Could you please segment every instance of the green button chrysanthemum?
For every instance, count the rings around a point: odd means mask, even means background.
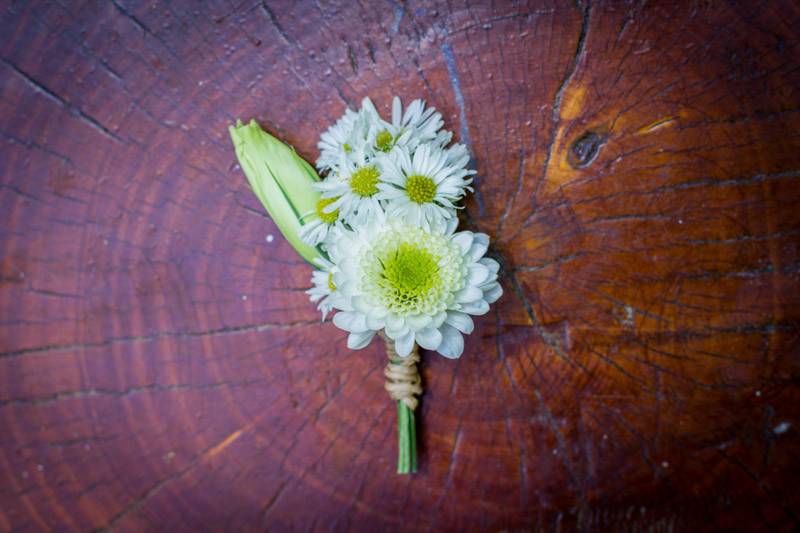
[[[489,244],[487,235],[468,232],[454,233],[455,220],[445,228],[427,230],[395,219],[376,219],[373,224],[339,232],[332,255],[341,268],[337,285],[350,303],[334,316],[334,325],[351,332],[347,345],[354,349],[365,346],[377,331],[384,329],[388,337],[395,341],[398,353],[403,356],[409,353],[415,342],[424,348],[434,350],[448,357],[458,357],[463,349],[462,333],[472,332],[473,324],[469,315],[484,314],[502,292],[497,280],[498,265],[494,260],[483,257]]]
[[[464,272],[458,248],[443,236],[429,233],[418,227],[402,225],[384,231],[368,250],[364,250],[359,260],[363,277],[362,292],[386,308],[389,312],[402,317],[421,314],[434,315],[446,309],[452,294],[460,288]]]

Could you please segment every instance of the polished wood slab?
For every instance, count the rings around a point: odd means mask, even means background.
[[[0,530],[239,531],[435,531],[792,530],[798,527],[800,319],[800,10],[794,2],[406,2],[113,1],[109,2],[5,2],[0,15]],[[320,132],[367,94],[386,113],[393,95],[427,99],[474,154],[475,190],[463,213],[463,226],[490,234],[506,294],[477,326],[458,362],[424,353],[419,475],[395,476],[395,408],[382,389],[382,345],[351,353],[342,332],[320,319],[304,293],[311,271],[286,244],[245,183],[226,133],[229,122],[252,117],[313,161]]]

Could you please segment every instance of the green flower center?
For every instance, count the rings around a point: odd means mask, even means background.
[[[337,288],[333,280],[333,275],[329,271],[328,282],[328,288],[333,292],[337,290]]]
[[[433,316],[447,309],[453,302],[455,293],[463,287],[468,271],[459,246],[451,241],[449,236],[427,232],[420,227],[395,221],[374,237],[370,245],[357,253],[355,259],[358,265],[359,290],[366,298],[398,316],[406,316],[423,314]]]
[[[412,175],[407,178],[406,185],[406,190],[409,198],[416,203],[428,203],[433,201],[437,190],[436,185],[433,180],[425,176],[419,175]]]
[[[382,262],[383,267],[382,274],[384,288],[388,289],[397,303],[405,303],[416,299],[425,294],[435,285],[439,282],[438,264],[430,252],[411,243],[401,243],[394,252],[389,254]]]
[[[344,143],[342,147],[345,152],[346,153],[350,153],[352,150],[351,146],[347,143]]]
[[[377,186],[380,173],[378,169],[374,166],[366,166],[360,168],[353,172],[350,178],[350,186],[353,192],[362,197],[370,197],[379,191]]]
[[[320,198],[317,202],[316,207],[316,211],[318,216],[324,223],[329,224],[333,224],[338,220],[339,216],[339,210],[337,209],[331,212],[325,212],[324,208],[336,201],[339,198]]]
[[[376,139],[376,147],[380,150],[384,152],[388,152],[391,150],[393,142],[393,136],[388,130],[384,130],[377,134]]]

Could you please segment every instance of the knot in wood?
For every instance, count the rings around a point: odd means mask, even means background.
[[[604,140],[598,133],[589,131],[580,136],[571,146],[568,155],[568,161],[573,168],[580,168],[588,166],[595,159]]]

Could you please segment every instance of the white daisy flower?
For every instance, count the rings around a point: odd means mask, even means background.
[[[333,263],[323,258],[317,258],[314,262],[321,268],[312,272],[312,279],[313,287],[304,292],[310,296],[310,301],[318,303],[317,308],[322,314],[322,321],[324,321],[328,313],[335,308],[348,308],[348,304],[344,299],[340,291],[338,291],[333,277],[338,273],[338,267]]]
[[[356,146],[364,143],[370,130],[373,119],[372,115],[364,110],[357,113],[348,108],[340,119],[325,132],[321,135],[318,146],[320,154],[316,164],[320,172],[337,170],[342,154],[349,154],[355,151]]]
[[[349,332],[348,347],[352,349],[364,348],[379,330],[383,330],[395,343],[398,354],[404,357],[409,355],[415,342],[425,349],[435,350],[446,357],[457,358],[463,353],[464,343],[462,333],[467,334],[474,330],[471,316],[488,313],[489,305],[500,297],[502,290],[497,281],[498,263],[484,256],[490,239],[484,234],[466,231],[454,233],[457,221],[454,217],[443,227],[429,231],[396,219],[379,216],[364,225],[338,231],[333,245],[339,271],[333,277],[341,295],[333,321],[336,326]]]
[[[464,163],[456,167],[453,163],[462,163],[463,156],[457,151],[451,157],[448,151],[437,148],[431,144],[427,143],[419,146],[412,155],[404,148],[397,149],[380,159],[383,172],[378,198],[386,201],[386,210],[389,215],[399,217],[408,223],[428,229],[455,217],[456,204],[465,194],[472,179],[466,177],[475,173],[464,169]]]
[[[339,210],[328,207],[337,200],[334,198],[320,198],[317,202],[315,211],[306,215],[304,218],[308,220],[303,225],[300,230],[299,235],[300,239],[311,246],[316,246],[325,243],[334,228],[342,224]]]
[[[419,144],[433,141],[438,138],[439,131],[443,125],[441,114],[431,107],[426,109],[424,101],[419,99],[412,102],[403,114],[401,102],[399,98],[395,96],[392,103],[392,123],[387,122],[381,118],[371,100],[366,97],[362,102],[362,110],[371,117],[369,130],[367,136],[369,142],[376,150],[386,153],[391,152],[396,146],[409,148],[412,152]]]
[[[355,112],[348,108],[343,116],[325,132],[321,135],[318,147],[320,151],[320,155],[316,163],[317,168],[321,171],[331,170],[338,163],[341,151],[349,151],[350,147],[348,143],[353,133],[354,129],[355,123],[359,115]]]
[[[342,153],[338,165],[338,175],[332,179],[328,179],[314,184],[314,188],[322,192],[322,198],[336,199],[325,207],[325,211],[330,212],[338,210],[343,221],[351,225],[360,223],[383,211],[378,198],[379,186],[382,172],[381,167],[367,151],[367,146],[358,147],[356,153],[352,156]]]

